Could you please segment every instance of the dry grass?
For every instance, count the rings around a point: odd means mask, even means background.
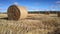
[[[55,34],[56,33],[58,34],[60,32],[60,18],[56,17],[56,14],[55,15],[52,14],[52,15],[44,15],[44,14],[29,14],[28,17],[26,19],[23,19],[18,21],[12,21],[12,20],[8,20],[3,18],[2,19],[0,18],[0,34]],[[6,16],[6,17],[8,17]],[[55,31],[57,31],[55,32]],[[4,17],[4,16],[3,16]],[[53,16],[54,16],[54,17]],[[59,30],[58,30],[59,29]]]
[[[7,14],[0,14],[0,18],[4,18],[7,17]]]

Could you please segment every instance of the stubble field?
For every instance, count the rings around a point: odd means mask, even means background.
[[[25,19],[20,20],[16,21],[12,20],[8,20],[8,18],[7,14],[0,14],[0,34],[60,34],[60,17],[57,17],[57,14],[48,14],[50,15],[42,14],[28,14],[27,18]]]

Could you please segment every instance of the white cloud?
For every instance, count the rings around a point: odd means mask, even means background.
[[[41,4],[37,2],[36,1],[35,5],[38,6]]]
[[[18,2],[15,2],[12,4],[17,5],[18,5]]]
[[[0,4],[1,7],[3,4]]]
[[[8,10],[6,9],[0,8],[0,10]]]
[[[0,8],[1,11],[3,9],[1,8]]]
[[[60,4],[60,1],[56,1],[57,4]]]

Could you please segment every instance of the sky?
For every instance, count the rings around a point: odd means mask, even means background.
[[[14,4],[17,5],[27,7],[25,8],[29,11],[60,11],[60,0],[0,0],[0,12],[7,12],[8,7]]]

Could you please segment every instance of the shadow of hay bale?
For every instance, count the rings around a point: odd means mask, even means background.
[[[5,18],[0,18],[1,19],[6,20],[10,20],[17,21],[19,20],[8,19],[8,17],[3,17]]]
[[[8,17],[3,17],[5,18],[0,18],[1,19],[9,20],[8,19]]]

